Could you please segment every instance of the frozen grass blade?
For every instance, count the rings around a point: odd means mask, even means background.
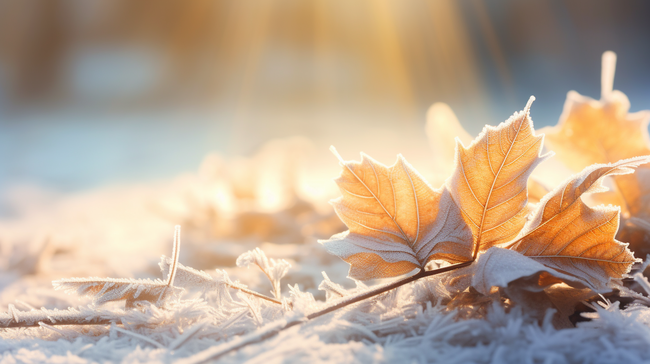
[[[175,228],[173,245],[172,260],[172,265],[170,269],[168,278],[167,282],[167,286],[173,286],[174,281],[178,264],[180,247],[180,235],[181,229],[180,225],[176,225]]]

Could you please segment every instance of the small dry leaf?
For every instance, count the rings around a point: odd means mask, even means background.
[[[568,93],[564,109],[557,126],[540,130],[546,134],[547,143],[567,166],[577,172],[594,163],[610,163],[629,158],[650,154],[650,141],[647,128],[650,121],[650,111],[647,110],[629,114],[630,102],[626,95],[620,91],[613,89],[616,55],[610,51],[603,54],[602,86],[601,100],[597,100],[581,95],[574,91]],[[604,194],[593,196],[600,203],[613,203],[621,206],[626,213],[650,221],[650,166],[646,165],[638,169],[634,175],[619,175],[614,177],[616,193]]]
[[[527,189],[528,178],[535,167],[552,154],[541,155],[543,136],[535,135],[529,113],[530,106],[535,97],[531,97],[524,110],[515,114],[505,122],[496,127],[486,126],[480,135],[466,148],[460,142],[457,148],[456,169],[447,183],[447,187],[458,205],[467,224],[471,228],[477,250],[475,254],[497,244],[508,242],[518,234],[525,222],[525,217],[528,212]]]
[[[472,252],[472,237],[447,189],[434,190],[427,183],[400,154],[395,164],[388,167],[363,154],[361,162],[347,162],[338,157],[343,168],[340,177],[335,180],[344,196],[332,201],[335,210],[349,230],[322,242],[329,252],[340,257],[351,265],[349,277],[361,280],[399,276],[417,268],[423,269],[430,260],[439,259],[452,263],[470,260]]]

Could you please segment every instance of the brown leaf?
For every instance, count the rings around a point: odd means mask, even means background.
[[[602,95],[600,100],[595,100],[572,91],[568,93],[564,109],[557,126],[540,130],[545,133],[547,143],[563,162],[576,172],[594,163],[610,163],[629,158],[644,155],[650,155],[650,140],[647,129],[650,118],[650,111],[647,110],[629,114],[630,102],[626,95],[619,90],[612,90],[615,70],[616,55],[612,52],[605,52],[603,56]],[[633,175],[619,175],[614,177],[616,188],[616,196],[609,195],[593,196],[600,203],[614,203],[621,206],[627,214],[640,217],[650,221],[650,166],[644,165]]]
[[[351,265],[349,277],[363,280],[398,276],[409,272],[416,268],[423,269],[429,260],[440,259],[450,263],[470,261],[472,253],[472,239],[471,235],[447,189],[434,190],[426,182],[400,154],[395,165],[387,167],[362,153],[362,162],[346,162],[339,157],[342,170],[340,177],[335,180],[344,196],[332,201],[335,210],[349,230],[322,242],[329,252],[340,257]]]
[[[527,180],[534,168],[551,154],[540,156],[544,136],[535,135],[529,113],[530,106],[535,97],[531,97],[524,110],[515,114],[505,122],[496,127],[486,126],[480,135],[467,148],[458,142],[455,172],[447,182],[447,186],[472,232],[475,243],[474,255],[495,245],[507,242],[514,238],[524,225],[527,212]]]
[[[591,166],[566,181],[543,198],[516,240],[509,244],[510,248],[546,266],[574,277],[579,281],[598,292],[609,291],[608,285],[610,278],[620,278],[629,271],[635,260],[627,245],[614,239],[618,229],[619,219],[619,208],[600,206],[593,208],[586,205],[581,198],[585,193],[599,192],[606,188],[600,183],[605,176],[630,174],[641,164],[650,162],[650,157],[636,157],[612,164]]]

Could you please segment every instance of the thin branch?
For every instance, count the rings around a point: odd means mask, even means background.
[[[472,264],[473,260],[429,271],[421,270],[416,274],[370,290],[356,296],[346,298],[322,310],[312,313],[301,319],[296,319],[288,321],[281,321],[272,323],[256,331],[237,338],[231,341],[205,350],[183,360],[178,363],[187,364],[198,364],[209,360],[213,360],[231,352],[238,350],[248,345],[260,342],[276,335],[280,332],[289,328],[295,326],[345,307],[386,292],[419,279],[466,267]]]

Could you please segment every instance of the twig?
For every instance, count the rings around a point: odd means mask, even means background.
[[[322,310],[312,313],[301,319],[296,319],[288,321],[281,321],[270,324],[256,331],[240,337],[229,342],[205,350],[183,360],[178,363],[187,364],[196,364],[204,362],[208,360],[213,360],[251,344],[260,342],[277,334],[282,331],[350,305],[351,305],[386,292],[419,279],[431,276],[466,267],[472,264],[474,260],[428,271],[421,270],[416,274],[370,290],[361,294],[352,297],[348,297]]]

